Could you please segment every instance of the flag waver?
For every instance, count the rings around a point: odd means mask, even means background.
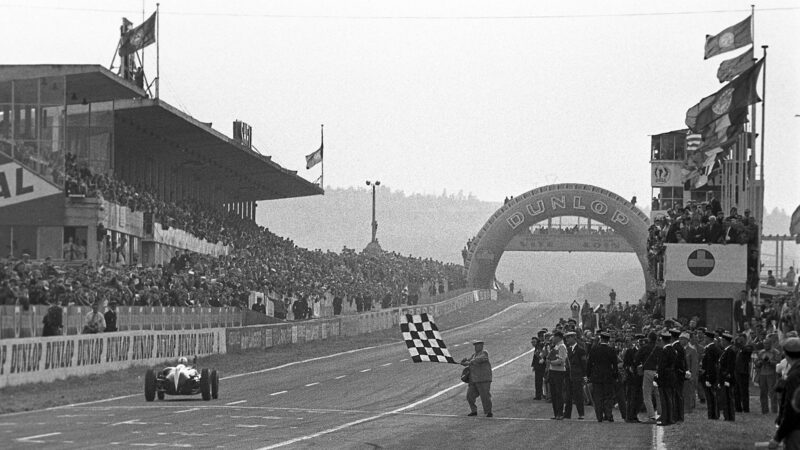
[[[426,312],[418,315],[405,314],[400,316],[400,327],[401,333],[410,353],[413,362],[436,362],[457,364],[449,352],[444,341],[441,336],[436,325]]]
[[[716,35],[707,35],[705,45],[705,59],[730,51],[740,48],[753,43],[751,23],[752,16],[748,16],[746,19],[736,24],[725,29]]]

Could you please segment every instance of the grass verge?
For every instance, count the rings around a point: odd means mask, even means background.
[[[69,378],[48,383],[39,383],[0,389],[0,414],[33,410],[141,393],[143,384],[143,366],[136,366],[127,369],[100,374]],[[291,345],[251,351],[244,354],[231,354],[215,355],[197,359],[200,367],[217,367],[222,377],[233,374],[249,372],[282,365],[294,361],[322,356],[344,351],[401,341],[398,329],[388,329],[383,331],[357,336],[336,338],[297,345]],[[517,298],[502,298],[497,301],[486,301],[474,303],[454,312],[435,318],[439,328],[445,330],[475,322],[502,310],[518,302]]]
[[[750,396],[751,413],[736,413],[734,422],[707,420],[707,408],[701,404],[690,414],[686,414],[684,424],[667,427],[664,433],[664,443],[667,449],[671,450],[732,449],[753,449],[756,442],[767,442],[774,435],[776,414],[761,415],[759,397]]]

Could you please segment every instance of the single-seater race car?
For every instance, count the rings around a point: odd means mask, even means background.
[[[215,369],[204,368],[199,372],[195,367],[188,364],[187,358],[180,357],[177,365],[166,367],[157,373],[151,368],[146,371],[144,383],[144,392],[146,401],[153,401],[157,395],[159,400],[163,400],[166,394],[171,395],[192,395],[201,394],[203,400],[217,399],[219,391],[219,376]]]

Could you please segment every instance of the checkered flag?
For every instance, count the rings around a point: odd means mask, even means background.
[[[436,362],[457,364],[447,349],[435,323],[429,317],[427,313],[416,315],[406,314],[400,316],[400,329],[407,346],[413,362]]]

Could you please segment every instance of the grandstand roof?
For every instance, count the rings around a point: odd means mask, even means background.
[[[99,65],[65,65],[42,64],[38,65],[0,65],[0,81],[20,80],[33,78],[66,76],[66,103],[99,102],[122,98],[130,98],[145,97],[145,92],[132,83]]]
[[[324,194],[323,189],[297,175],[295,171],[289,170],[272,161],[270,157],[261,154],[211,128],[210,124],[203,123],[158,99],[115,100],[115,139],[118,145],[122,144],[128,147],[146,149],[150,153],[178,160],[181,165],[219,185],[234,196],[230,201],[254,201]]]

